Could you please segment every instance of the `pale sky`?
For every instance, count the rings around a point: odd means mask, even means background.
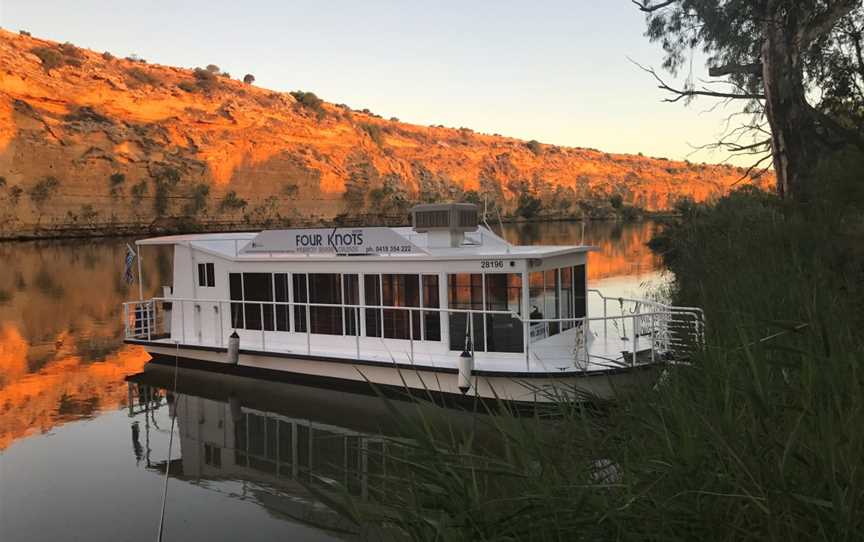
[[[308,90],[329,101],[419,124],[440,124],[555,144],[682,159],[692,152],[692,146],[712,142],[723,131],[723,120],[732,110],[707,111],[715,103],[707,99],[688,106],[660,102],[665,95],[649,76],[628,61],[627,56],[644,65],[660,67],[661,49],[644,38],[644,17],[629,0],[511,1],[381,1],[377,0],[333,1],[112,0],[0,0],[0,26],[10,30],[26,29],[36,36],[124,56],[134,53],[153,63],[191,67],[216,64],[236,78],[252,72],[258,85],[280,91]],[[702,151],[688,157],[693,161],[721,162],[727,155]],[[704,63],[696,59],[693,70],[697,76],[705,75]]]

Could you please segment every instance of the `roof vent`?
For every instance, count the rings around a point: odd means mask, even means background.
[[[415,206],[411,210],[413,229],[419,233],[427,233],[427,246],[431,248],[457,247],[462,244],[465,232],[478,230],[479,216],[477,205],[467,203],[450,203],[448,204],[424,204]]]

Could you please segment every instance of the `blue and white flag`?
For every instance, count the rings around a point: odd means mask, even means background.
[[[136,253],[134,249],[127,243],[127,253],[125,258],[125,262],[124,279],[127,284],[131,285],[134,280],[133,265],[136,257]]]

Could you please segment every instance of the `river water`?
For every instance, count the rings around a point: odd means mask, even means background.
[[[386,446],[387,416],[378,398],[185,371],[180,375],[177,396],[166,392],[174,376],[162,370],[142,372],[149,357],[141,348],[122,344],[121,302],[137,297],[137,286],[128,287],[122,277],[126,239],[0,244],[0,540],[7,542],[53,540],[153,541],[158,529],[166,469],[169,475],[163,534],[165,541],[308,540],[352,539],[351,527],[320,502],[314,487],[326,487],[326,480],[339,480],[352,493],[364,498],[376,493],[385,464],[375,452]],[[596,223],[585,225],[564,222],[505,226],[505,237],[520,244],[593,244],[601,249],[589,257],[589,287],[600,288],[605,294],[638,296],[664,279],[658,259],[644,246],[657,226],[649,222],[633,224]],[[144,288],[152,296],[171,281],[171,250],[155,249],[146,252]],[[172,411],[177,413],[170,461],[168,455]]]

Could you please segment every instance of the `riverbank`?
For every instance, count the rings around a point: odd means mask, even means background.
[[[405,425],[405,435],[412,443],[399,452],[406,469],[388,474],[378,513],[360,513],[348,506],[342,508],[358,522],[394,522],[414,539],[471,540],[757,540],[786,539],[859,540],[864,529],[864,477],[860,468],[864,450],[864,268],[864,217],[852,198],[817,200],[798,207],[761,192],[745,190],[728,195],[713,206],[691,205],[653,243],[677,278],[670,295],[676,303],[703,306],[707,315],[707,347],[686,364],[671,366],[656,386],[625,397],[599,412],[563,403],[548,420],[482,416],[478,423],[491,426],[500,437],[499,448],[478,446],[472,434]]]
[[[405,214],[391,215],[369,214],[351,216],[343,215],[328,219],[313,217],[307,219],[281,218],[258,221],[199,221],[183,218],[165,219],[150,223],[113,223],[61,224],[23,228],[17,231],[0,231],[0,242],[11,241],[129,237],[137,237],[195,233],[210,233],[256,231],[271,229],[322,227],[357,227],[375,225],[398,226],[410,226],[407,209]],[[502,224],[536,224],[562,222],[605,222],[636,223],[649,220],[666,220],[678,216],[675,210],[651,212],[640,209],[638,213],[613,213],[595,216],[572,215],[542,216],[529,218],[514,216],[501,217]],[[487,216],[488,223],[495,228],[499,223],[498,216]]]

